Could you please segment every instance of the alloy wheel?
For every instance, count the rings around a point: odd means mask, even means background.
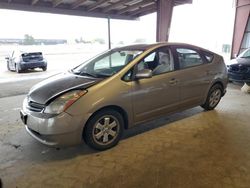
[[[209,101],[209,106],[213,108],[214,107],[219,103],[222,93],[220,89],[217,89],[213,91],[210,96]]]
[[[111,143],[115,140],[118,135],[120,127],[120,126],[119,122],[117,118],[111,115],[104,115],[106,116],[102,116],[98,121],[97,120],[93,128],[92,134],[94,141],[98,144],[103,145],[107,145]]]

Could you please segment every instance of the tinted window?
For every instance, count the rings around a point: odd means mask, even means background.
[[[144,58],[137,66],[138,71],[145,69],[151,69],[154,76],[155,75],[156,75],[168,72],[174,70],[174,64],[172,55],[170,49],[166,48],[163,48],[151,53]]]
[[[201,56],[194,50],[186,48],[177,48],[176,51],[177,51],[178,59],[179,59],[180,69],[186,68],[189,67],[196,66],[202,64],[203,64],[203,62]]]

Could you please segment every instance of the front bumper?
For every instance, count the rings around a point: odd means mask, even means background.
[[[67,133],[68,134],[50,135],[42,135],[39,133],[33,130],[26,125],[25,124],[26,131],[35,139],[41,143],[48,146],[67,146],[79,144],[82,141],[77,139],[75,139],[79,136],[77,132]]]
[[[32,112],[26,111],[21,111],[20,114],[24,124],[25,124],[26,131],[34,138],[41,143],[46,145],[49,146],[67,146],[74,145],[78,144],[82,142],[82,133],[85,122],[82,116],[72,116],[64,112],[57,116],[46,118],[38,117],[33,115]]]
[[[250,82],[250,73],[236,73],[228,72],[228,76],[230,81],[247,82]]]

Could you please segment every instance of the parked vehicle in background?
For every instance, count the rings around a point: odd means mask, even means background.
[[[244,51],[237,57],[235,59],[231,60],[231,62],[227,65],[228,69],[229,80],[231,81],[246,82],[250,82],[250,48],[249,48]]]
[[[10,71],[15,71],[18,73],[30,69],[40,68],[44,71],[48,70],[47,69],[47,62],[45,58],[43,56],[42,52],[27,52],[17,51],[13,51],[11,55],[12,56],[6,57],[7,63],[7,69]]]
[[[89,146],[99,150],[104,150],[115,146],[119,141],[122,135],[123,130],[164,115],[172,113],[196,106],[200,106],[206,110],[211,110],[215,108],[226,91],[228,78],[227,71],[223,58],[219,55],[205,49],[191,45],[175,43],[157,43],[149,45],[139,45],[127,46],[110,50],[78,66],[67,72],[53,76],[39,83],[32,88],[23,102],[23,107],[20,114],[28,133],[37,140],[44,144],[51,146],[70,145],[79,143],[84,139]]]

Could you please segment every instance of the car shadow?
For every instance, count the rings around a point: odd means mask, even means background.
[[[21,71],[21,75],[23,72],[23,74],[34,73],[41,72],[45,72],[41,69],[27,69],[29,70]]]
[[[12,74],[19,75],[32,73],[36,73],[45,72],[41,69],[38,68],[34,69],[23,70],[19,73],[18,73],[15,71],[9,71],[7,70],[3,72],[6,74]]]
[[[167,126],[173,122],[181,120],[191,116],[195,115],[204,111],[201,107],[197,107],[176,113],[153,120],[146,123],[140,124],[133,127],[129,129],[124,132],[123,139],[126,139],[145,132],[158,128],[163,126]]]

